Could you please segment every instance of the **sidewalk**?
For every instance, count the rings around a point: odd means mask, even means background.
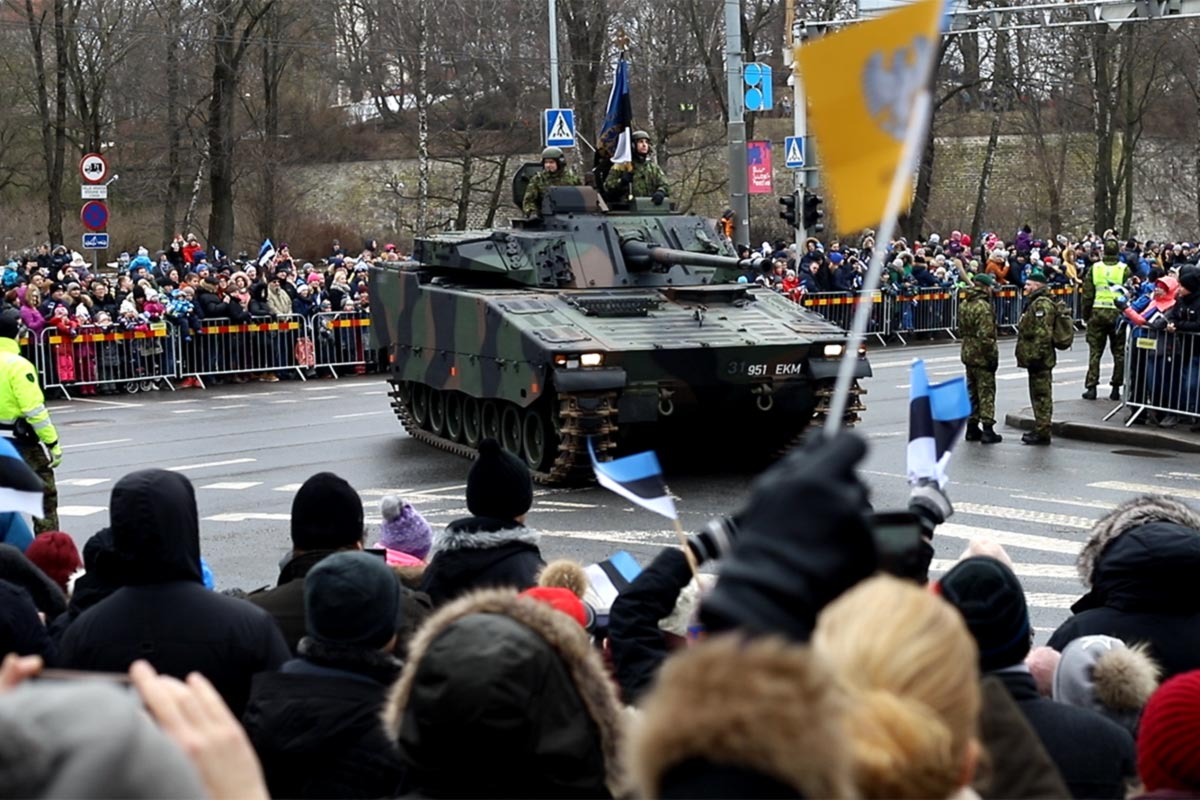
[[[1174,428],[1161,428],[1148,424],[1135,424],[1125,428],[1125,423],[1134,409],[1128,407],[1119,411],[1105,423],[1103,419],[1118,403],[1106,400],[1089,401],[1080,399],[1055,402],[1053,413],[1052,435],[1057,437],[1144,448],[1200,453],[1200,433],[1191,433],[1189,424],[1181,424]],[[1024,430],[1033,429],[1034,420],[1031,407],[1024,407],[1019,412],[1006,414],[1005,425]]]

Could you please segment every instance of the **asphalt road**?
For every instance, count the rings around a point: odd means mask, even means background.
[[[289,544],[288,523],[292,496],[301,483],[316,471],[333,470],[359,489],[367,508],[370,543],[377,541],[379,498],[394,491],[409,499],[436,527],[465,514],[464,489],[468,462],[408,439],[392,415],[381,376],[363,376],[349,379],[259,384],[52,402],[50,407],[67,455],[59,472],[61,526],[80,542],[108,523],[107,506],[113,481],[133,470],[152,466],[181,471],[197,486],[203,549],[221,587],[253,588],[272,583]],[[1040,640],[1066,617],[1081,588],[1072,563],[1094,520],[1121,501],[1157,487],[1191,502],[1200,499],[1194,455],[1128,450],[1060,438],[1048,449],[1021,446],[1017,430],[1000,428],[1006,441],[994,446],[959,444],[950,466],[955,517],[938,530],[936,570],[945,569],[973,537],[987,537],[1006,547],[1025,586]],[[529,523],[544,533],[544,555],[593,562],[624,548],[644,563],[676,537],[666,521],[604,490],[595,488],[539,490]],[[954,343],[903,348],[880,348],[870,353],[877,376],[865,382],[867,411],[859,428],[872,445],[864,468],[877,509],[902,509],[906,503],[905,460],[910,359],[924,357],[932,381],[962,374]],[[738,506],[753,475],[723,472],[720,463],[699,467],[675,464],[667,472],[687,530]],[[1025,373],[1014,368],[1010,338],[1003,340],[996,416],[1028,404]],[[1087,353],[1077,348],[1060,358],[1054,391],[1062,399],[1079,396]]]

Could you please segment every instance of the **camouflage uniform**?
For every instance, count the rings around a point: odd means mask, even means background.
[[[38,442],[29,443],[18,441],[11,442],[23,460],[44,482],[43,517],[34,519],[34,534],[60,530],[57,510],[58,494],[54,471],[50,464],[50,459],[44,447]]]
[[[1056,363],[1056,351],[1053,344],[1053,328],[1057,309],[1049,288],[1044,286],[1031,294],[1018,323],[1018,336],[1015,353],[1018,367],[1028,370],[1029,392],[1035,420],[1034,433],[1048,439],[1051,434],[1051,425],[1053,404],[1052,381],[1052,371]]]
[[[657,164],[645,157],[640,158],[635,155],[634,160],[626,164],[613,165],[604,183],[605,192],[611,195],[619,193],[623,197],[649,197],[659,190],[665,195],[669,195],[669,186],[664,172]],[[631,176],[627,188],[623,188],[625,176]]]
[[[990,294],[987,289],[975,287],[967,290],[958,310],[958,332],[961,339],[961,358],[966,370],[966,374],[972,409],[969,424],[995,425],[995,402],[996,382],[995,377],[999,359],[996,324]]]
[[[1118,263],[1115,257],[1107,256],[1105,262],[1093,266],[1083,280],[1082,291],[1082,315],[1087,324],[1085,334],[1089,355],[1085,384],[1085,389],[1094,389],[1099,383],[1101,361],[1107,344],[1113,355],[1114,364],[1110,385],[1115,388],[1123,385],[1125,355],[1124,336],[1117,330],[1117,322],[1123,315],[1114,307],[1096,307],[1097,286],[1094,281],[1097,274],[1097,267],[1112,266]],[[1127,266],[1121,273],[1120,284],[1128,280],[1130,274]]]
[[[544,169],[536,174],[529,180],[523,200],[522,209],[526,216],[541,215],[542,200],[548,187],[555,186],[579,186],[582,182],[578,176],[569,168],[563,167],[554,172],[550,172]]]

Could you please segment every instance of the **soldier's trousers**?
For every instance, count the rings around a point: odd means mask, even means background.
[[[1029,393],[1035,421],[1034,431],[1038,434],[1050,438],[1053,406],[1052,383],[1052,369],[1028,369],[1028,375]]]
[[[60,530],[57,511],[58,497],[56,482],[53,470],[50,466],[50,461],[44,447],[39,443],[28,443],[13,441],[14,446],[25,462],[42,480],[45,485],[43,505],[44,511],[42,519],[34,519],[34,533],[39,534],[44,532]]]
[[[1120,387],[1123,383],[1125,355],[1125,338],[1116,328],[1116,323],[1121,314],[1114,309],[1094,309],[1087,324],[1085,336],[1089,352],[1088,367],[1085,382],[1085,388],[1097,387],[1099,380],[1101,360],[1107,343],[1113,356],[1114,366],[1110,384],[1114,387]]]
[[[971,406],[970,422],[991,425],[995,425],[995,404],[996,382],[995,371],[985,367],[977,367],[967,366],[966,371],[966,377]]]

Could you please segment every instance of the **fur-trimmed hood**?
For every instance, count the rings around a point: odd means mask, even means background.
[[[1093,588],[1097,565],[1102,555],[1116,539],[1127,532],[1152,522],[1166,522],[1189,528],[1200,537],[1200,515],[1189,506],[1176,499],[1163,495],[1145,495],[1122,503],[1097,522],[1088,541],[1083,547],[1077,560],[1077,567],[1081,581],[1089,589]]]
[[[518,542],[538,546],[541,537],[537,531],[514,522],[482,517],[471,517],[454,521],[443,530],[435,535],[429,554],[429,561],[440,552],[487,549],[514,542]]]
[[[396,741],[409,772],[412,791],[431,794],[476,795],[579,796],[621,792],[622,714],[613,685],[586,634],[569,616],[509,590],[483,590],[464,596],[436,612],[410,642],[408,663],[389,695],[383,714],[384,731]]]
[[[708,788],[714,798],[722,793],[711,783],[714,776],[735,796],[747,796],[773,782],[807,797],[855,797],[852,762],[843,725],[848,701],[837,690],[835,676],[812,650],[773,638],[748,643],[732,635],[708,641],[668,660],[642,706],[643,714],[631,733],[628,752],[631,775],[640,797],[661,798],[666,783],[678,797]]]

